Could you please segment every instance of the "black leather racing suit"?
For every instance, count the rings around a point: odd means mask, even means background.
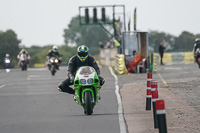
[[[66,92],[70,94],[74,94],[74,90],[70,87],[68,86],[73,85],[74,78],[77,70],[82,66],[89,66],[93,67],[96,71],[98,76],[99,76],[100,83],[101,87],[104,83],[104,79],[100,76],[100,70],[96,62],[93,57],[89,56],[87,58],[84,62],[80,61],[80,60],[76,54],[75,56],[71,57],[71,59],[69,61],[68,66],[68,70],[67,79],[60,83],[58,87],[59,87],[59,88],[62,92]]]
[[[197,50],[196,52],[197,48],[200,48],[200,41],[198,41],[198,42],[194,44],[193,52],[195,61],[197,62]]]
[[[50,71],[50,61],[49,61],[51,57],[53,57],[57,58],[59,62],[58,66],[56,66],[58,70],[59,68],[59,64],[61,64],[62,63],[61,56],[58,51],[56,52],[52,51],[54,50],[49,50],[48,54],[47,55],[48,62],[47,63],[49,69]]]
[[[59,52],[54,52],[53,50],[49,50],[48,54],[47,55],[48,58],[55,57],[55,58],[59,58],[60,56]]]

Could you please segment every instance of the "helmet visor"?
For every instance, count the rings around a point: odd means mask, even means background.
[[[53,49],[54,53],[55,52],[59,49],[54,48],[56,49]]]
[[[81,57],[86,57],[88,54],[88,52],[78,52],[78,55]]]

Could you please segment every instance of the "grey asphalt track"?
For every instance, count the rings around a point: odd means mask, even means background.
[[[0,70],[0,133],[119,133],[120,131],[117,108],[118,110],[117,99],[115,93],[114,79],[110,72],[108,68],[102,66],[101,75],[105,78],[106,82],[101,91],[101,95],[102,99],[95,107],[93,115],[89,116],[86,116],[83,111],[83,108],[75,103],[71,94],[62,93],[57,90],[57,86],[61,81],[65,79],[67,70],[64,66],[63,68],[54,75],[56,76],[51,76],[50,72],[46,68],[38,69],[29,69],[23,72],[19,69],[12,69],[10,73],[6,73],[4,70]]]

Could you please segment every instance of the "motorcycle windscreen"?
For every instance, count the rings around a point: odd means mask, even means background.
[[[87,75],[91,74],[95,71],[92,67],[86,66],[82,66],[84,67],[80,67],[79,72],[79,74],[83,75]]]

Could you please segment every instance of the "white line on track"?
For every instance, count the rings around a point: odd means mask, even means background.
[[[109,69],[111,73],[115,79],[115,93],[117,97],[118,105],[118,111],[119,121],[120,129],[120,133],[127,133],[126,125],[125,122],[123,114],[122,104],[121,97],[119,93],[118,79],[116,75],[114,73],[111,67],[109,67]]]
[[[169,87],[169,86],[165,80],[163,78],[159,72],[158,75],[162,81],[165,87]]]
[[[1,85],[0,88],[2,88],[7,85]]]

